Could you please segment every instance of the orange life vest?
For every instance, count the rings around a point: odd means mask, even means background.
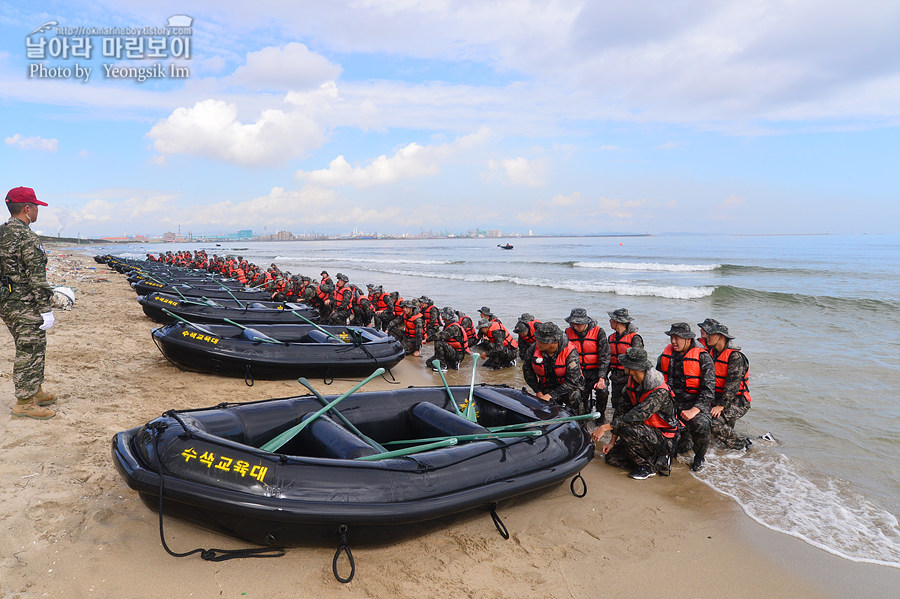
[[[567,343],[565,347],[559,352],[552,366],[557,382],[560,383],[565,380],[567,369],[566,364],[568,355],[576,348],[572,343]],[[543,388],[547,385],[548,377],[542,352],[535,343],[533,354],[530,359],[533,371],[537,377],[540,384]]]
[[[523,334],[519,334],[519,339],[527,346],[533,345],[536,341],[535,334],[535,326],[542,322],[536,319],[526,323],[522,323],[527,326],[528,330]]]
[[[468,338],[467,334],[465,330],[458,321],[455,321],[446,325],[445,330],[450,328],[452,326],[458,326],[462,334],[462,344],[457,339],[452,337],[447,340],[447,342],[456,352],[463,351],[470,353],[470,350],[467,342]]]
[[[372,303],[374,308],[376,312],[380,312],[386,310],[387,306],[386,298],[388,298],[390,294],[382,292],[382,293],[374,295]]]
[[[728,364],[729,358],[732,352],[736,351],[735,348],[726,348],[714,359],[715,375],[715,392],[717,396],[723,394],[728,371]],[[745,398],[749,403],[751,400],[748,387],[749,370],[749,366],[745,373],[744,373],[737,395]]]
[[[399,316],[403,315],[403,308],[400,304],[402,303],[403,299],[398,294],[398,296],[394,303],[393,309],[395,316]]]
[[[699,392],[702,375],[699,356],[706,351],[701,347],[694,346],[687,352],[683,358],[683,364],[686,387],[686,393],[695,394]],[[670,343],[665,349],[660,360],[663,375],[666,383],[668,384],[668,375],[673,351],[673,347]]]
[[[493,332],[499,329],[504,333],[504,339],[503,343],[504,347],[511,347],[515,349],[518,348],[518,343],[500,321],[496,320],[492,320],[485,336],[489,342],[493,342]]]
[[[634,337],[636,335],[636,331],[631,332],[624,335],[620,338],[617,337],[617,333],[615,331],[609,335],[608,340],[611,352],[610,359],[610,371],[616,370],[624,373],[624,367],[618,362],[618,355],[624,354],[631,345]]]
[[[645,420],[643,424],[659,429],[661,434],[667,438],[673,439],[677,431],[676,427],[668,424],[658,413],[654,413]],[[671,391],[666,383],[647,391],[638,398],[636,384],[634,380],[629,377],[626,387],[627,396],[630,402],[633,406],[645,400],[650,394],[659,389],[665,389],[671,396]]]
[[[419,312],[417,312],[408,317],[404,316],[405,336],[410,339],[415,339],[416,330],[415,321],[424,316]],[[422,343],[427,342],[427,334],[423,326],[422,333]]]
[[[584,338],[580,338],[578,334],[572,327],[568,327],[565,332],[570,342],[574,344],[579,353],[581,366],[582,370],[595,370],[599,368],[599,334],[601,330],[598,325],[586,331]]]

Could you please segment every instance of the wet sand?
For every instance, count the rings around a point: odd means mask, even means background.
[[[595,460],[583,471],[589,494],[580,500],[571,494],[567,484],[500,504],[497,511],[512,535],[507,541],[498,534],[487,512],[474,511],[398,530],[369,529],[350,532],[349,542],[357,565],[356,578],[346,586],[335,581],[330,568],[338,540],[318,534],[280,558],[205,562],[196,555],[179,559],[169,556],[160,545],[157,517],[117,475],[110,457],[110,438],[118,431],[140,425],[171,408],[205,407],[224,401],[245,401],[302,394],[305,390],[295,381],[258,381],[250,388],[241,380],[180,371],[165,360],[149,338],[154,325],[143,313],[124,277],[84,256],[58,248],[52,250],[50,281],[77,289],[75,309],[56,312],[57,322],[49,333],[45,388],[60,394],[57,418],[44,422],[0,416],[0,527],[0,597],[136,597],[512,597],[643,597],[659,594],[681,597],[835,597],[891,594],[900,579],[899,570],[851,563],[753,523],[735,503],[694,479],[684,465],[676,465],[671,476],[633,482],[624,472]],[[169,516],[165,520],[166,540],[175,552],[199,547],[241,548],[247,543]],[[402,386],[441,384],[419,358],[407,358],[392,371]],[[11,338],[4,327],[0,333],[0,391],[8,410],[13,403]],[[339,393],[357,381],[337,379],[328,387],[320,379],[311,381],[322,393]],[[450,383],[468,383],[471,370],[447,373]],[[390,387],[377,378],[366,389]]]

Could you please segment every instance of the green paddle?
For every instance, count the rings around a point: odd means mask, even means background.
[[[342,414],[334,407],[330,413],[338,418],[344,425],[348,429],[355,434],[372,447],[382,453],[388,451],[382,446],[372,439],[365,435],[360,431]],[[312,392],[322,405],[327,405],[327,400],[315,389],[314,389],[306,378],[302,377],[297,380],[298,382]]]
[[[452,438],[461,442],[463,441],[486,440],[498,438],[533,437],[537,437],[543,435],[542,431],[507,431],[509,432],[483,433],[478,433],[417,439],[390,441],[385,443],[385,445],[397,445],[426,442],[434,442]]]
[[[418,453],[434,449],[456,445],[458,441],[454,438],[449,438],[444,440],[417,446],[385,452],[385,453],[357,457],[355,460],[362,461],[375,461],[409,455],[414,453]]]
[[[385,368],[377,368],[371,375],[337,398],[316,412],[310,417],[277,436],[262,446],[261,450],[275,452],[297,435],[306,427],[322,415],[333,408],[347,397],[378,376],[385,372]]]
[[[489,432],[496,432],[526,428],[537,426],[575,421],[599,419],[603,415],[598,412],[593,412],[588,414],[569,417],[565,417],[543,420],[493,427],[488,427]]]
[[[161,310],[177,320],[189,325],[205,334],[217,337],[214,333],[196,324],[189,321],[178,315],[173,313],[167,309],[164,308]]]
[[[292,314],[324,333],[328,336],[338,340],[342,343],[346,343],[343,339],[333,334],[316,324],[311,321],[294,310],[289,310]]]
[[[442,380],[451,402],[457,415],[464,417],[463,413],[460,410],[452,393],[441,369],[439,360],[436,359],[432,361],[432,365],[436,368]]]
[[[466,408],[465,417],[472,422],[477,422],[477,417],[474,405],[473,398],[474,387],[477,362],[480,356],[477,352],[472,354],[473,362],[473,368],[469,394]]]
[[[255,329],[246,326],[227,318],[223,318],[223,321],[234,326],[236,326],[246,331],[250,331],[253,335],[257,336],[260,341],[271,343],[286,345],[286,343],[271,337]]]

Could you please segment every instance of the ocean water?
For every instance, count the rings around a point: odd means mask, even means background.
[[[102,251],[141,258],[145,252],[185,248],[239,254],[262,266],[275,261],[281,269],[318,278],[319,271],[343,272],[356,284],[376,283],[407,298],[427,294],[439,307],[450,306],[476,317],[479,306],[488,305],[510,329],[522,311],[563,326],[572,307],[584,307],[609,333],[607,311],[627,306],[652,357],[660,353],[668,342],[665,332],[673,322],[688,321],[696,332],[696,324],[709,316],[727,324],[750,361],[751,410],[737,425],[745,435],[773,434],[775,442],[758,441],[747,454],[722,449],[712,450],[705,469],[694,476],[738,502],[750,518],[849,560],[900,567],[900,299],[900,236],[867,236],[681,236],[505,239],[379,240],[212,244],[109,246]],[[478,371],[477,380],[522,386],[521,372],[508,369],[496,372]],[[499,249],[498,242],[514,244],[512,252]]]

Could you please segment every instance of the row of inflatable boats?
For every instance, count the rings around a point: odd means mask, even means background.
[[[342,355],[362,350],[370,359],[359,369],[369,375],[343,395],[322,396],[303,378],[299,379],[313,394],[247,403],[222,403],[210,408],[168,411],[144,425],[117,433],[112,440],[112,458],[121,477],[159,514],[161,542],[170,554],[180,556],[168,547],[163,530],[163,513],[175,514],[267,547],[235,551],[199,550],[205,559],[218,560],[247,556],[263,557],[283,555],[282,546],[305,543],[311,528],[330,527],[341,539],[332,564],[335,578],[346,583],[355,575],[355,564],[347,542],[348,527],[382,527],[418,522],[477,508],[487,508],[502,536],[510,536],[495,510],[498,502],[571,480],[570,491],[581,497],[587,492],[579,473],[594,456],[594,446],[579,421],[597,418],[599,414],[576,416],[559,406],[506,387],[477,385],[461,386],[417,387],[373,392],[356,392],[402,357],[379,357],[375,349],[388,346],[381,332],[359,327],[322,327],[314,322],[317,316],[301,305],[255,306],[234,297],[234,305],[207,296],[155,292],[141,298],[146,315],[169,322],[152,333],[166,356],[179,364],[200,370],[242,374],[241,369],[251,369],[256,376],[282,377],[295,370],[286,352],[274,359],[275,351],[297,346],[307,347],[305,368],[330,370]],[[258,324],[235,316],[237,312],[303,313],[305,324]],[[349,577],[340,575],[338,565],[342,551],[350,565]],[[125,261],[106,256],[116,267]],[[133,273],[138,264],[120,271]],[[219,320],[220,310],[231,310]]]
[[[166,358],[183,369],[244,377],[250,385],[254,379],[295,378],[299,376],[321,376],[326,377],[364,375],[379,367],[390,369],[404,358],[405,353],[399,341],[377,329],[367,327],[318,325],[319,315],[314,308],[301,303],[268,301],[265,292],[244,289],[237,281],[216,278],[207,273],[158,264],[105,256],[105,262],[127,276],[146,315],[164,325],[152,331],[153,340]]]

